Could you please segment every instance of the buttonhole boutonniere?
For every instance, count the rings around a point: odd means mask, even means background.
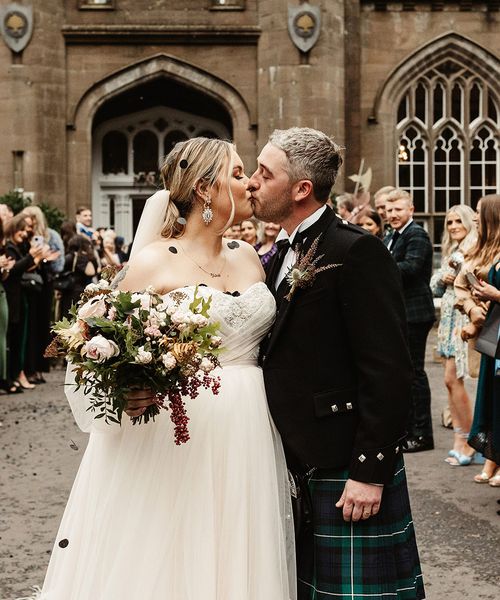
[[[286,300],[290,301],[297,288],[306,288],[312,286],[317,275],[322,272],[330,269],[342,266],[342,264],[329,264],[318,267],[317,264],[324,256],[324,254],[315,257],[321,234],[313,242],[307,253],[303,254],[296,249],[297,258],[295,264],[291,267],[286,276],[287,281],[291,287],[289,292],[285,297]]]

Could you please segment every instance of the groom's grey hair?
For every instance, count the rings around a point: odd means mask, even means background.
[[[269,139],[269,143],[283,150],[287,158],[286,170],[292,183],[296,182],[302,179],[307,179],[312,182],[315,198],[320,201],[326,202],[334,184],[343,161],[341,154],[342,148],[331,138],[321,131],[310,128],[295,127],[285,130],[274,130]]]

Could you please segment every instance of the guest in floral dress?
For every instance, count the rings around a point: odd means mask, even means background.
[[[463,466],[471,464],[474,459],[474,450],[467,444],[472,418],[472,408],[471,401],[464,385],[464,378],[467,374],[467,342],[461,339],[460,332],[468,322],[468,318],[454,307],[457,299],[454,287],[455,280],[464,262],[464,255],[477,241],[477,232],[474,220],[474,212],[469,206],[457,205],[449,209],[446,215],[442,243],[442,259],[441,266],[432,277],[430,284],[434,296],[441,298],[441,317],[438,329],[438,352],[445,360],[444,382],[448,390],[449,405],[454,432],[454,443],[446,461],[452,466]]]

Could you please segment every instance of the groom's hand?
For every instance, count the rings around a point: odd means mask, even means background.
[[[146,408],[154,403],[155,395],[151,389],[139,389],[130,391],[127,395],[127,403],[124,410],[129,417],[132,418],[140,416],[145,412]]]
[[[342,495],[335,507],[343,509],[343,517],[345,521],[358,521],[361,519],[365,520],[379,512],[383,488],[382,486],[360,482],[348,478]]]

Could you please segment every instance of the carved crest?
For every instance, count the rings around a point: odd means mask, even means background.
[[[301,52],[308,52],[316,43],[320,34],[321,17],[320,8],[313,6],[306,2],[296,7],[288,6],[288,28],[290,36],[294,44],[298,47]]]
[[[33,11],[31,6],[25,6],[15,3],[11,3],[3,7],[0,7],[0,31],[5,42],[12,51],[17,52],[21,52],[27,45],[31,38],[33,30]]]

